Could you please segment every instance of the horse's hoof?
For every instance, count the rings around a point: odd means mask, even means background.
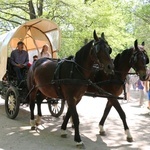
[[[63,138],[67,138],[67,134],[61,134],[62,139]]]
[[[105,131],[99,131],[99,134],[102,136],[106,136],[106,135]]]
[[[35,126],[33,126],[32,125],[31,130],[35,130]]]
[[[66,130],[61,130],[61,137],[63,138],[67,138],[67,134]]]
[[[77,148],[80,149],[85,149],[85,146],[83,142],[81,141],[82,142],[77,142],[76,145]]]
[[[39,126],[40,124],[41,123],[36,123],[36,126]]]
[[[129,142],[133,142],[133,138],[131,137],[127,137],[127,141]]]
[[[75,128],[73,123],[72,126],[73,130]]]
[[[63,119],[64,120],[66,116],[64,114]]]

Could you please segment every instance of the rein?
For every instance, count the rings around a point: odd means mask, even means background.
[[[70,62],[75,64],[77,66],[85,71],[88,71],[86,72],[91,71],[93,70],[91,69],[87,69],[82,67],[82,66],[75,62],[75,61],[74,57],[72,60],[65,60],[66,62]]]
[[[90,80],[88,80],[89,84],[90,85],[94,87],[98,92],[100,95],[98,96],[110,98],[115,98],[115,99],[119,97],[117,97],[112,95],[111,93],[107,92],[98,86],[97,83],[94,83]],[[85,95],[89,95],[90,97],[90,94],[89,93],[85,93]]]
[[[75,79],[70,78],[66,79],[61,79],[57,78],[59,79],[55,79],[48,83],[40,85],[35,85],[37,86],[33,85],[33,89],[32,87],[31,91],[35,88],[37,88],[53,84],[83,84],[81,85],[85,84],[83,85],[88,85],[88,81],[84,79],[85,80]],[[63,59],[62,62],[60,60],[59,64],[62,65],[60,64],[64,62],[64,61],[67,62],[75,64],[75,66],[77,66],[82,69],[86,71],[92,71],[92,69],[88,69],[84,68],[80,65],[77,63],[76,63],[74,59],[69,60],[65,59]],[[83,78],[84,78],[84,76],[80,70],[76,67],[76,68]],[[71,69],[70,73],[72,74],[73,72]],[[58,68],[59,68],[57,65],[56,71],[57,69]]]
[[[72,79],[58,79],[56,80],[52,80],[50,84],[71,84],[84,85],[88,86],[89,84],[88,80]]]

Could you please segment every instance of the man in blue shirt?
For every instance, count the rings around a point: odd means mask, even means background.
[[[11,58],[11,63],[13,66],[15,72],[16,72],[18,84],[19,84],[24,77],[23,72],[22,70],[26,68],[27,68],[27,64],[29,63],[29,59],[28,52],[24,50],[23,51],[24,43],[21,41],[17,43],[17,48],[11,52],[10,60]]]

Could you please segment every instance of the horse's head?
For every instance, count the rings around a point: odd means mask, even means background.
[[[104,72],[108,74],[113,74],[114,72],[114,65],[112,60],[110,56],[110,55],[112,51],[112,50],[108,43],[105,39],[104,33],[102,33],[100,38],[98,38],[98,37],[95,30],[94,29],[93,35],[94,39],[92,47],[93,52],[95,55],[97,59],[95,60],[97,64],[98,63],[101,67],[103,64]]]
[[[138,41],[136,40],[135,39],[134,46],[132,56],[131,55],[131,60],[130,60],[132,68],[134,69],[139,76],[141,81],[147,80],[147,70],[146,66],[149,62],[149,58],[144,48],[144,43],[143,41],[141,45],[138,45]]]

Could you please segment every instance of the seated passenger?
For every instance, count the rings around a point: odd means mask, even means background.
[[[52,58],[52,57],[48,50],[49,48],[48,44],[44,44],[46,45],[43,45],[42,50],[39,56],[39,58],[47,57]]]
[[[19,84],[24,78],[23,70],[27,68],[27,64],[29,63],[29,59],[28,52],[24,50],[23,51],[24,43],[21,41],[17,43],[17,48],[11,52],[11,57],[10,55],[11,63],[13,66],[13,68],[16,73],[17,77],[17,80],[18,86]]]
[[[33,57],[33,63],[39,58],[37,57],[39,56],[35,55]]]

